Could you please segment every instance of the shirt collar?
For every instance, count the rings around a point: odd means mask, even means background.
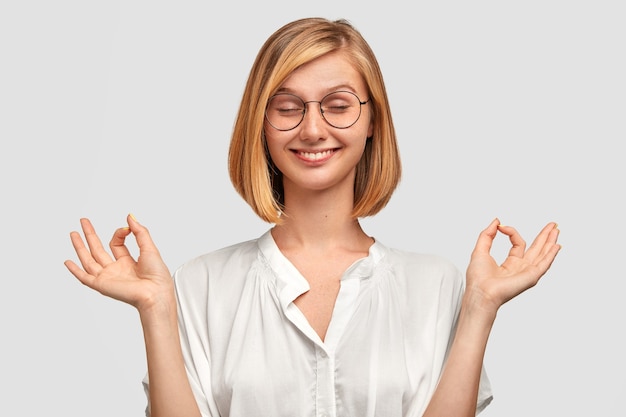
[[[283,254],[278,247],[271,233],[271,230],[267,230],[258,240],[258,245],[261,253],[274,273],[275,284],[277,288],[281,304],[285,307],[299,296],[309,290],[310,287],[307,281],[297,269]],[[373,244],[370,246],[368,256],[355,261],[345,272],[342,277],[342,281],[348,279],[367,279],[371,277],[375,266],[384,256],[387,250],[383,244],[375,240]]]

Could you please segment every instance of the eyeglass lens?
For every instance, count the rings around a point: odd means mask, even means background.
[[[360,117],[362,103],[354,93],[346,91],[338,91],[327,95],[320,102],[312,101],[305,103],[301,98],[295,95],[287,93],[280,93],[271,97],[268,103],[266,111],[266,118],[271,125],[278,130],[284,131],[293,129],[299,125],[303,120],[307,110],[306,105],[308,103],[319,103],[321,114],[328,124],[336,128],[346,128],[352,126]]]

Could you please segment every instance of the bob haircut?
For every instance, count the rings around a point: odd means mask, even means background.
[[[356,168],[352,217],[356,218],[374,215],[386,206],[400,180],[401,172],[401,163],[384,81],[375,55],[363,37],[348,21],[341,19],[333,21],[322,18],[305,18],[288,23],[272,34],[262,46],[251,69],[243,94],[234,126],[228,155],[229,175],[235,189],[252,208],[259,217],[269,223],[280,223],[284,200],[282,184],[282,175],[274,165],[267,150],[264,128],[265,111],[268,100],[279,88],[295,69],[330,52],[341,51],[362,76],[368,89],[371,105],[371,115],[374,127],[372,137],[368,138],[363,155]]]

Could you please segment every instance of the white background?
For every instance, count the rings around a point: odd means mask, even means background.
[[[626,137],[626,15],[621,1],[365,1],[260,2],[23,0],[2,2],[0,9],[0,153],[2,264],[0,299],[0,416],[141,416],[146,403],[140,382],[145,372],[143,341],[137,314],[131,307],[104,297],[81,285],[64,269],[63,260],[74,257],[67,233],[78,228],[79,217],[90,217],[106,242],[130,211],[149,227],[171,269],[196,255],[260,235],[267,228],[234,192],[227,177],[226,156],[231,128],[249,68],[261,43],[282,24],[302,16],[346,17],[360,29],[377,54],[386,79],[404,162],[404,180],[388,207],[379,215],[363,222],[367,232],[389,246],[444,255],[464,269],[478,232],[496,216],[519,229],[529,241],[548,220],[559,222],[563,248],[551,270],[537,286],[502,308],[489,343],[486,361],[496,398],[483,416],[623,416],[626,379],[624,328],[625,181],[624,144]],[[504,238],[494,251],[501,257]]]

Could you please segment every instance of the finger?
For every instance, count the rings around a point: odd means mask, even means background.
[[[496,218],[490,223],[488,227],[481,231],[478,238],[474,249],[472,253],[472,257],[485,255],[488,256],[497,233],[499,223],[499,219]]]
[[[100,265],[105,266],[114,261],[111,257],[106,251],[103,246],[100,239],[96,233],[94,228],[90,221],[83,217],[80,221],[83,232],[88,245],[90,250],[93,257]]]
[[[560,231],[555,223],[554,226],[549,232],[548,236],[540,254],[538,257],[537,265],[547,270],[558,253],[561,249],[561,245],[557,243]]]
[[[130,227],[124,227],[116,230],[109,244],[109,246],[115,259],[117,260],[125,256],[131,256],[130,252],[125,244],[125,239],[131,232]]]
[[[561,244],[554,243],[548,247],[546,252],[541,257],[537,263],[537,267],[544,273],[550,268],[554,260],[558,254],[561,249]],[[558,228],[554,231],[558,234]]]
[[[535,285],[545,274],[550,268],[561,248],[561,245],[554,243],[556,244],[549,245],[544,253],[538,259],[534,259],[531,268],[527,268],[525,271],[525,275],[527,276],[527,281],[530,283],[529,286]]]
[[[76,253],[84,270],[85,271],[93,275],[98,275],[101,270],[102,270],[102,266],[94,259],[91,252],[85,245],[79,233],[74,231],[70,233],[70,239]]]
[[[526,248],[526,243],[522,237],[519,233],[515,228],[510,226],[498,225],[498,230],[509,237],[509,240],[512,246],[507,255],[515,257],[523,258]]]
[[[536,259],[543,257],[550,249],[554,245],[555,245],[558,238],[558,232],[557,223],[552,222],[544,226],[532,243],[527,251],[526,258],[532,262]]]
[[[153,253],[158,254],[159,252],[151,237],[149,232],[147,228],[139,223],[133,215],[129,213],[127,219],[130,229],[135,236],[140,252],[141,253],[149,252]]]
[[[77,264],[70,260],[66,260],[64,263],[67,269],[83,284],[92,288],[94,288],[95,277],[81,269]]]

